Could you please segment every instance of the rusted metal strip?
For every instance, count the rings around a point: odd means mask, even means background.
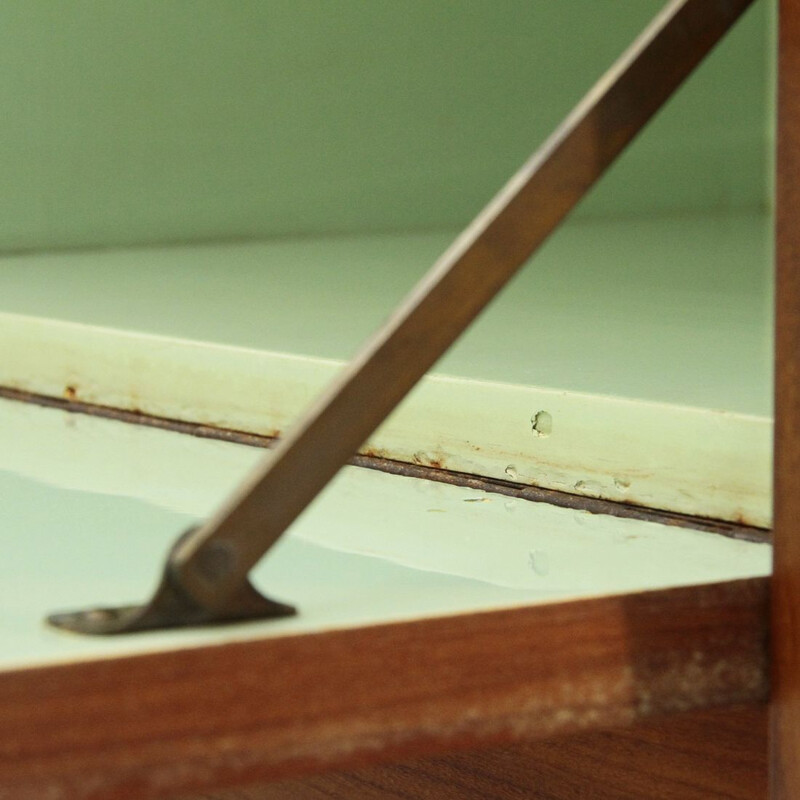
[[[347,464],[406,477],[418,478],[551,505],[621,518],[629,518],[677,527],[713,533],[741,540],[760,543],[770,543],[772,536],[771,530],[727,521],[689,515],[625,503],[573,494],[567,492],[495,479],[447,469],[406,462],[362,452],[350,458]],[[266,449],[274,449],[279,442],[279,438],[162,417],[78,401],[37,394],[0,386],[0,398],[81,414],[169,431],[200,438],[210,439]]]

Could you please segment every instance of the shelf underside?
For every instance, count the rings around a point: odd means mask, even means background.
[[[0,406],[4,558],[0,699],[0,787],[15,786],[15,798],[41,797],[48,791],[87,798],[104,791],[140,797],[466,746],[630,722],[656,714],[729,703],[762,701],[766,690],[766,586],[770,547],[637,520],[613,518],[348,467],[254,574],[256,584],[301,608],[296,619],[201,630],[90,640],[49,630],[42,623],[43,614],[60,608],[141,600],[146,596],[168,543],[189,523],[208,512],[264,451],[4,400]]]

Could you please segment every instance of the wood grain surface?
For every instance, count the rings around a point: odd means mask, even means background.
[[[5,673],[0,673],[0,799],[5,800],[152,798],[301,775],[614,726],[688,710],[767,700],[767,583],[762,579],[740,581],[323,633],[239,643]]]
[[[774,526],[775,531],[774,572],[772,587],[772,641],[773,669],[771,796],[777,800],[800,798],[800,596],[800,494],[797,487],[797,476],[800,472],[800,9],[795,1],[785,0],[780,3],[777,205],[776,253],[777,259],[776,308],[776,384]]]
[[[180,800],[395,800],[569,800],[584,798],[595,800],[703,800],[723,797],[732,800],[760,800],[767,797],[767,706],[754,706],[687,713],[621,730],[595,732],[394,764],[377,766],[188,797]]]

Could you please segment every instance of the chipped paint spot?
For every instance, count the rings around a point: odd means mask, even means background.
[[[529,552],[528,558],[529,566],[534,573],[540,576],[545,576],[549,574],[549,561],[548,552],[541,550],[533,550]]]
[[[544,410],[540,410],[535,413],[531,419],[533,433],[539,437],[548,437],[552,432],[552,415],[548,412]]]
[[[586,494],[592,496],[602,496],[604,492],[604,487],[596,481],[579,480],[573,484],[574,490],[582,494]]]

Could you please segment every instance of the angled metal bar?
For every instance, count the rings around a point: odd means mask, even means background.
[[[750,4],[751,0],[674,0],[665,7],[542,146],[456,240],[341,375],[213,517],[177,542],[169,556],[161,587],[148,606],[53,615],[51,624],[86,633],[109,633],[292,613],[290,608],[261,598],[246,580],[250,570],[360,446],[583,197],[601,175]]]

